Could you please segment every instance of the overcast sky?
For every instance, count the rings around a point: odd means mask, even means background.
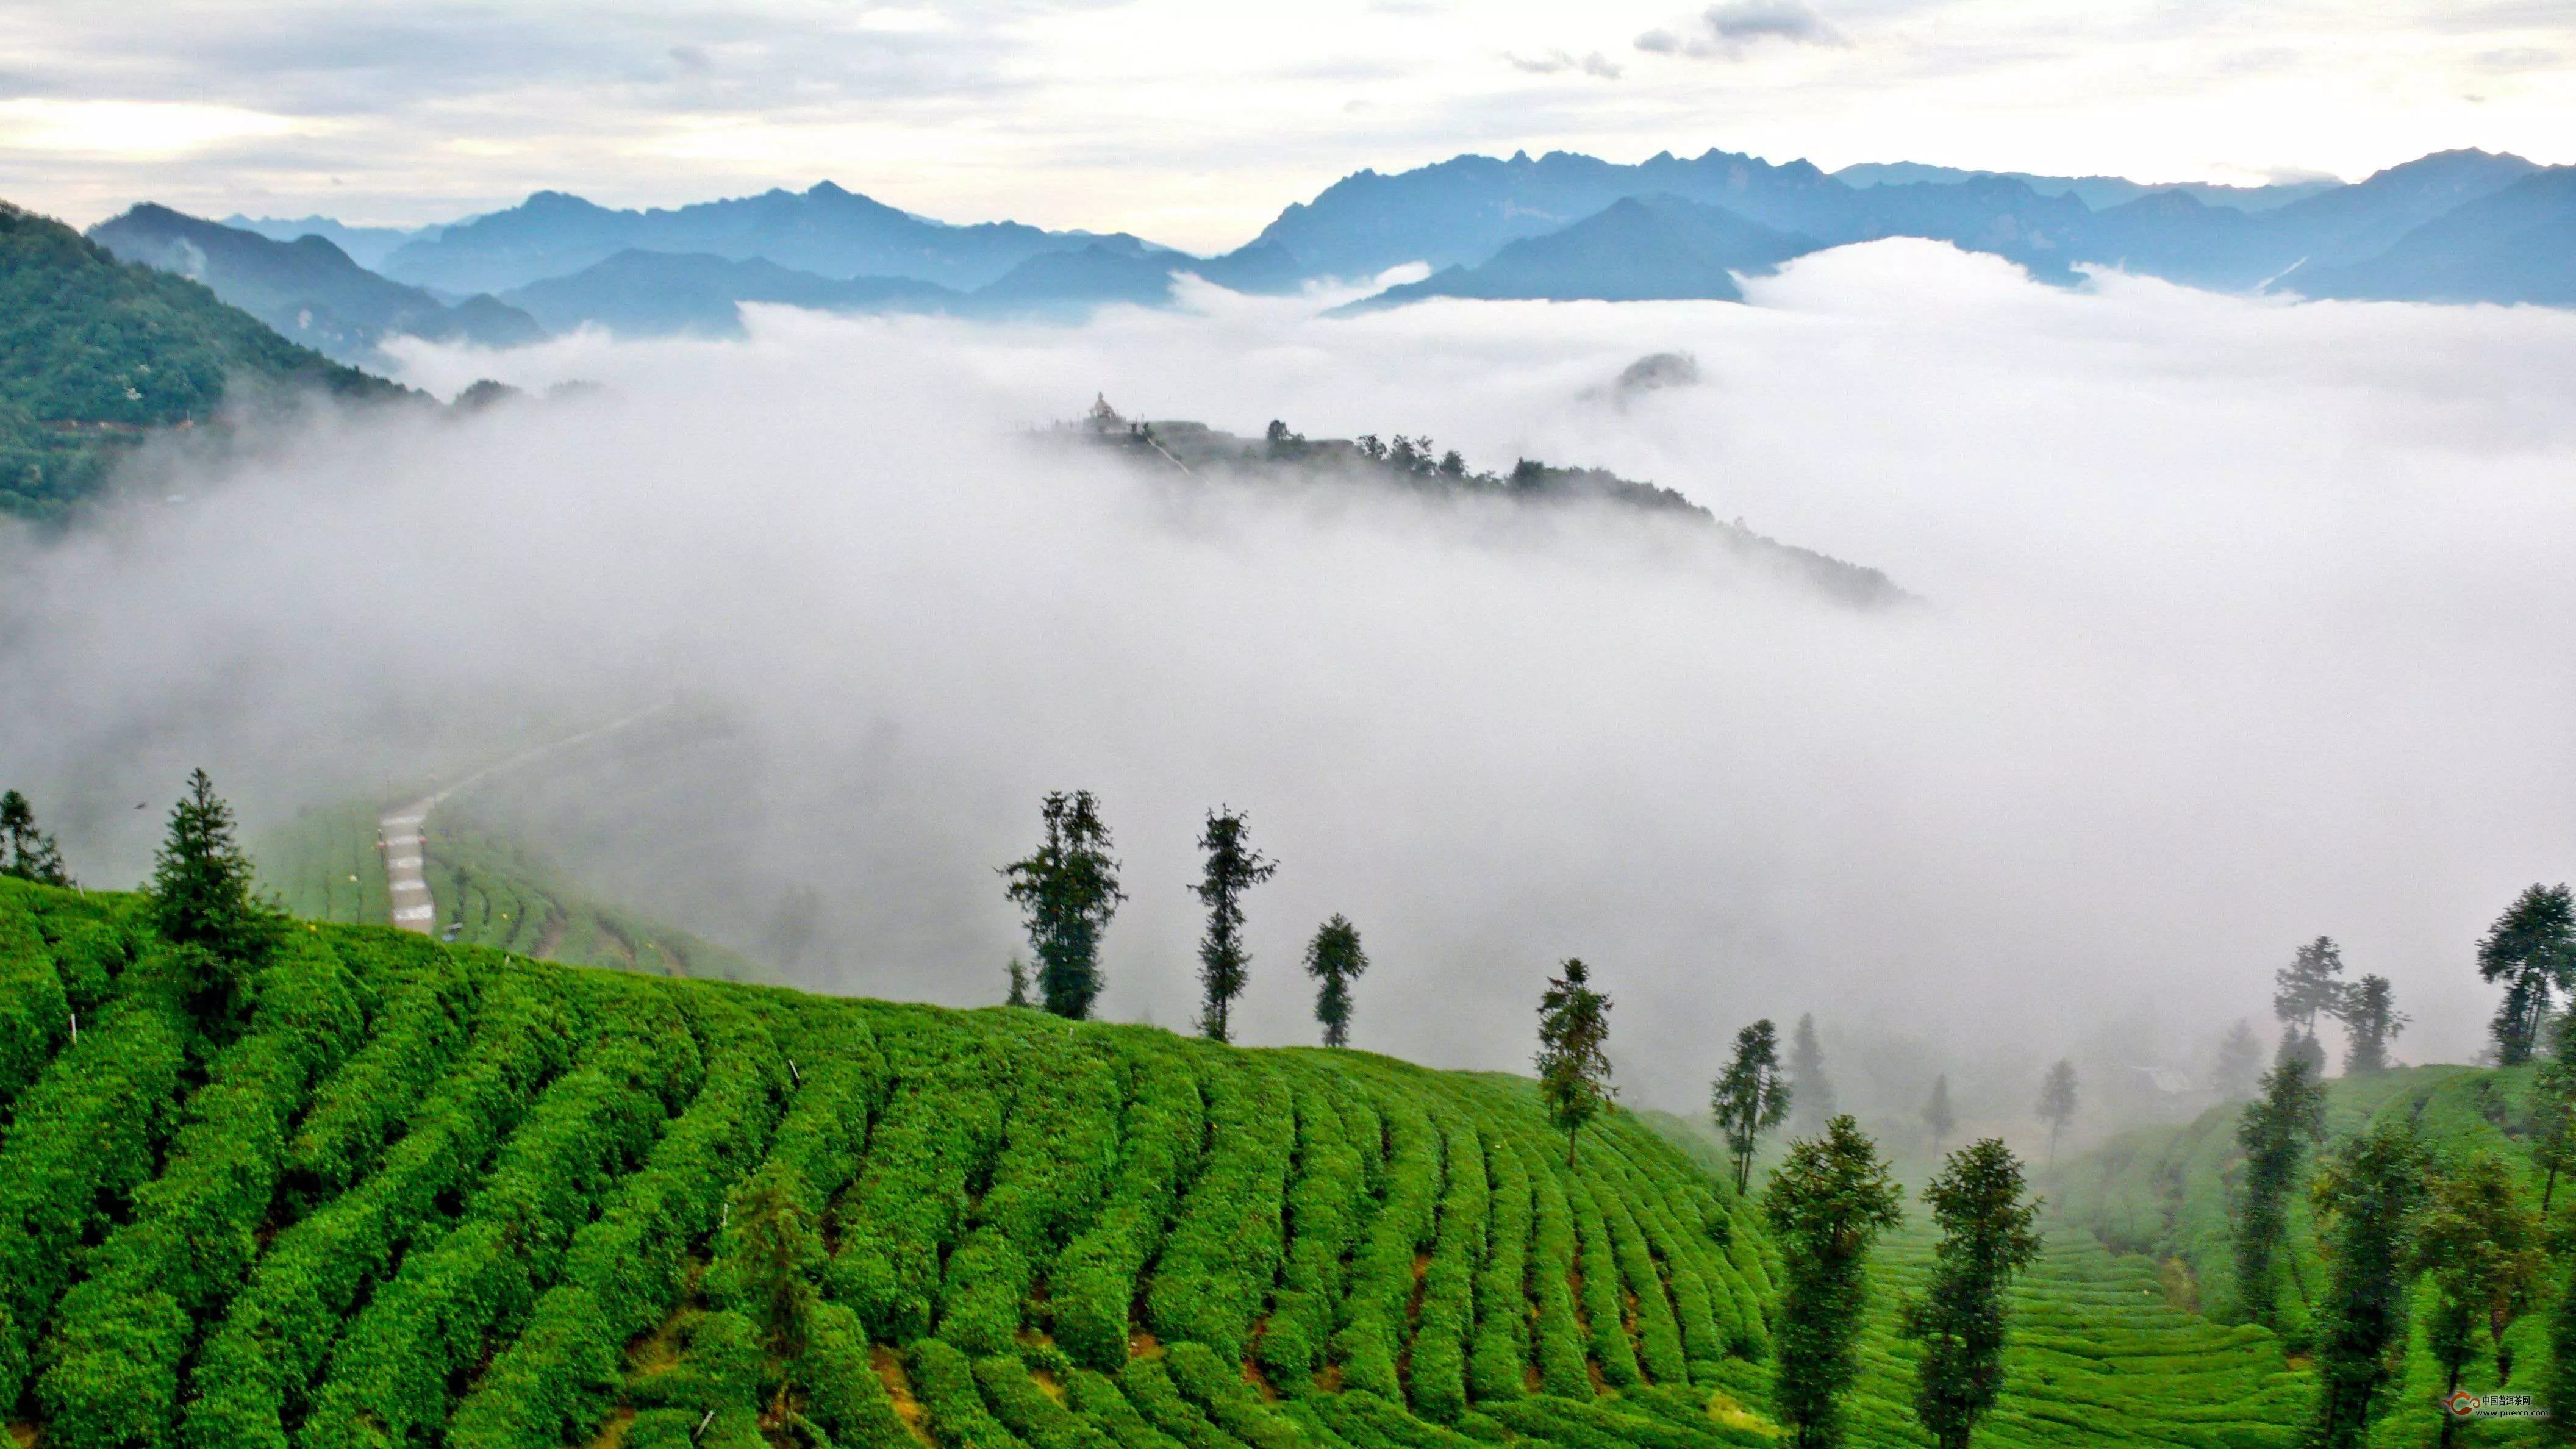
[[[456,3],[318,0],[7,0],[0,4],[0,196],[85,225],[145,198],[193,209],[420,223],[498,207],[549,186],[620,204],[671,204],[828,178],[924,215],[1131,230],[1177,245],[1215,250],[1248,240],[1279,208],[1358,168],[1405,169],[1464,151],[1575,149],[1622,160],[1715,147],[1826,165],[1905,159],[1978,167],[2234,181],[2323,172],[2352,177],[2433,150],[2475,146],[2576,163],[2576,7],[2563,0],[1954,0],[1599,0],[1581,7],[1535,0],[1313,0],[1260,6],[1189,0],[971,0],[935,5],[796,0]]]

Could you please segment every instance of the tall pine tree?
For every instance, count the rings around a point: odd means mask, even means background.
[[[2035,1114],[2050,1127],[2049,1161],[2052,1166],[2060,1137],[2075,1115],[2078,1105],[2077,1077],[2071,1061],[2062,1058],[2045,1073]]]
[[[1712,1111],[1715,1124],[1728,1145],[1738,1193],[1746,1191],[1760,1138],[1780,1125],[1789,1115],[1794,1096],[1780,1070],[1775,1024],[1765,1018],[1738,1031],[1733,1060],[1712,1086]]]
[[[1922,1114],[1922,1120],[1931,1137],[1933,1154],[1938,1157],[1946,1139],[1958,1126],[1945,1074],[1937,1077]]]
[[[1590,987],[1589,969],[1581,960],[1569,958],[1562,965],[1563,976],[1551,978],[1540,1005],[1540,1050],[1535,1058],[1541,1097],[1555,1125],[1567,1134],[1569,1168],[1575,1164],[1577,1133],[1607,1107],[1617,1091],[1610,1083],[1612,1069],[1606,1055],[1610,998]]]
[[[1230,1010],[1246,981],[1249,957],[1242,940],[1244,918],[1241,903],[1244,891],[1271,878],[1277,867],[1248,844],[1246,818],[1223,806],[1208,815],[1199,845],[1205,856],[1202,881],[1194,890],[1207,913],[1207,924],[1199,952],[1204,996],[1200,1026],[1203,1035],[1214,1042],[1230,1042]]]
[[[2363,976],[2346,991],[2333,1013],[2347,1030],[2346,1076],[2371,1075],[2387,1069],[2389,1043],[2410,1024],[2410,1017],[2394,1009],[2392,986],[2387,978],[2375,974]]]
[[[16,789],[0,793],[0,874],[44,885],[69,888],[72,884],[53,836],[38,828],[31,802]]]
[[[2407,1333],[2415,1217],[2424,1199],[2429,1159],[2408,1121],[2389,1121],[2346,1143],[2327,1160],[2314,1189],[2328,1283],[2316,1344],[2319,1449],[2357,1449],[2367,1443],[2372,1400],[2391,1378],[2390,1351]]]
[[[2235,1139],[2245,1158],[2234,1244],[2237,1290],[2246,1318],[2265,1327],[2277,1327],[2275,1272],[2278,1252],[2284,1243],[2290,1202],[2308,1144],[2324,1139],[2324,1087],[2313,1079],[2306,1060],[2294,1057],[2277,1066],[2261,1080],[2261,1096],[2243,1109]]]
[[[1112,841],[1090,791],[1048,793],[1042,805],[1043,839],[1031,856],[1003,868],[1009,899],[1022,908],[1033,951],[1038,959],[1038,986],[1045,1010],[1073,1019],[1087,1019],[1103,984],[1098,959],[1099,939],[1125,895],[1117,885],[1118,862],[1108,853]]]
[[[2530,1059],[2542,1024],[2550,1013],[2554,994],[2576,989],[2576,901],[2565,884],[2547,888],[2534,883],[2500,916],[2477,946],[2477,961],[2482,980],[2504,984],[2505,994],[2491,1028],[2501,1066],[2512,1067]]]
[[[1868,1299],[1867,1258],[1875,1237],[1901,1223],[1901,1196],[1873,1145],[1848,1113],[1831,1119],[1821,1137],[1793,1142],[1783,1163],[1773,1170],[1762,1205],[1783,1263],[1784,1284],[1774,1330],[1774,1409],[1798,1449],[1835,1449],[1844,1439],[1842,1402],[1858,1376],[1856,1345]]]
[[[2025,1199],[2023,1165],[1999,1139],[1981,1139],[1953,1155],[1923,1193],[1941,1233],[1923,1298],[1903,1304],[1899,1323],[1904,1334],[1922,1344],[1913,1403],[1919,1421],[1941,1449],[1967,1449],[1975,1425],[1994,1406],[2003,1384],[2009,1309],[2004,1295],[2013,1277],[2035,1260],[2042,1241],[2032,1230],[2042,1203]]]

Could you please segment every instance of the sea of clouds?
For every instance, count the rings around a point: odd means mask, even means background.
[[[2011,1119],[2044,1061],[2072,1052],[2094,1080],[2200,1061],[2228,1021],[2268,1018],[2269,973],[2318,933],[2396,984],[2406,1060],[2467,1058],[2493,999],[2473,976],[2478,933],[2524,884],[2576,876],[2576,314],[2241,299],[2112,275],[2058,291],[1992,259],[1901,240],[1817,254],[1747,286],[1751,304],[1439,303],[1338,320],[1326,303],[1193,290],[1178,311],[1110,310],[1077,327],[751,313],[748,341],[619,342],[589,334],[506,355],[417,349],[405,379],[447,396],[476,378],[597,387],[452,418],[323,416],[84,534],[0,544],[0,772],[60,822],[75,869],[99,885],[138,879],[177,780],[203,763],[259,829],[306,805],[426,789],[556,733],[674,700],[632,731],[474,787],[454,803],[552,853],[601,894],[755,952],[787,893],[814,890],[822,927],[793,975],[828,990],[986,1004],[1022,940],[994,869],[1032,846],[1044,790],[1093,789],[1114,829],[1130,898],[1106,937],[1104,1014],[1186,1028],[1195,1014],[1196,836],[1207,808],[1236,806],[1282,869],[1249,899],[1254,967],[1238,1040],[1312,1041],[1302,942],[1332,912],[1358,922],[1375,966],[1360,987],[1356,1043],[1446,1065],[1519,1067],[1540,982],[1569,954],[1590,960],[1617,1000],[1614,1055],[1636,1101],[1689,1107],[1743,1021],[1816,1012],[1854,1079],[1926,1042],[1989,1070],[1968,1115]],[[1859,610],[1728,558],[1695,526],[1584,508],[1531,514],[1361,493],[1229,488],[1030,441],[1021,430],[1080,413],[1098,392],[1132,415],[1329,436],[1427,434],[1487,469],[1529,456],[1651,479],[1768,535],[1886,571],[1917,603]],[[1605,384],[1644,353],[1694,356],[1699,383],[1624,396]]]

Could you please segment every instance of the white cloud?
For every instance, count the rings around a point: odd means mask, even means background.
[[[1758,304],[1443,304],[1326,322],[1306,303],[1193,291],[1197,312],[1110,312],[1084,328],[835,320],[763,310],[747,343],[614,346],[592,336],[505,355],[417,352],[417,381],[599,379],[607,391],[577,406],[500,408],[469,421],[326,425],[245,463],[233,483],[69,545],[0,544],[0,740],[89,878],[132,880],[149,860],[152,800],[201,763],[256,816],[466,763],[495,743],[679,691],[693,725],[491,800],[611,894],[741,941],[789,883],[814,883],[831,903],[829,986],[959,1002],[996,1000],[1014,926],[990,869],[1027,845],[1039,791],[1081,784],[1101,792],[1134,897],[1108,935],[1112,1012],[1187,1019],[1197,924],[1186,892],[1199,811],[1230,800],[1285,868],[1253,898],[1252,1041],[1308,1039],[1296,950],[1324,914],[1347,911],[1370,935],[1361,1042],[1454,1063],[1520,1065],[1535,983],[1557,956],[1582,953],[1618,993],[1621,1076],[1649,1101],[1686,1104],[1705,1085],[1708,1043],[1755,1015],[1867,1018],[2051,1057],[2099,1015],[2145,1005],[2184,1045],[2266,1005],[2269,970],[2320,931],[2397,984],[2410,1060],[2465,1055],[2491,1001],[2471,967],[2475,936],[2515,890],[2576,860],[2576,665],[2563,646],[2576,524],[2576,313],[2243,301],[2110,276],[2084,292],[2035,287],[1998,260],[1897,241],[1817,255],[1748,286]],[[1211,493],[1026,450],[1014,429],[1079,410],[1098,389],[1133,413],[1324,435],[1428,433],[1491,468],[1524,456],[1598,463],[1670,485],[1774,535],[1888,569],[1925,608],[1856,615],[1741,576],[1682,533],[1579,517],[1545,525],[1354,495]],[[1581,398],[1640,355],[1687,350],[1705,381],[1613,408]]]

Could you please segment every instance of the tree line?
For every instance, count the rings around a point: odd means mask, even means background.
[[[1784,1262],[1783,1287],[1773,1330],[1773,1408],[1797,1449],[1836,1449],[1847,1437],[1843,1406],[1859,1377],[1858,1343],[1869,1295],[1867,1263],[1876,1239],[1903,1221],[1903,1196],[1875,1145],[1849,1113],[1835,1112],[1811,1015],[1800,1021],[1791,1062],[1784,1070],[1775,1023],[1762,1019],[1738,1031],[1733,1056],[1711,1086],[1711,1117],[1728,1152],[1735,1188],[1746,1193],[1761,1138],[1789,1121],[1803,1081],[1822,1095],[1825,1118],[1814,1135],[1794,1139],[1764,1185],[1760,1207]],[[1920,1195],[1939,1233],[1926,1289],[1898,1304],[1899,1332],[1921,1344],[1911,1402],[1918,1421],[1941,1449],[1964,1449],[2001,1394],[2010,1318],[2005,1292],[2043,1247],[2035,1225],[2044,1200],[2028,1195],[2024,1166],[2001,1140],[1985,1137],[1950,1155]],[[1540,997],[1536,1070],[1542,1103],[1566,1138],[1571,1166],[1581,1130],[1615,1102],[1607,1048],[1611,1002],[1580,959],[1567,959]],[[2073,1069],[2062,1062],[2067,1111],[2072,1111]],[[1946,1077],[1936,1090],[1946,1112]]]
[[[1100,962],[1100,940],[1124,900],[1112,837],[1091,791],[1050,792],[1041,803],[1041,842],[1027,857],[1000,868],[1008,899],[1022,911],[1036,971],[1015,959],[1008,964],[1010,1006],[1032,1006],[1076,1020],[1089,1018],[1105,982]],[[1232,1040],[1231,1010],[1249,981],[1251,958],[1243,938],[1245,893],[1275,875],[1278,865],[1251,845],[1246,815],[1223,805],[1207,814],[1199,844],[1204,864],[1200,881],[1191,888],[1207,914],[1199,952],[1202,992],[1198,1029],[1210,1041]],[[1317,928],[1306,949],[1303,969],[1318,984],[1314,1010],[1326,1047],[1347,1046],[1354,1007],[1351,987],[1370,965],[1357,928],[1338,912]]]

